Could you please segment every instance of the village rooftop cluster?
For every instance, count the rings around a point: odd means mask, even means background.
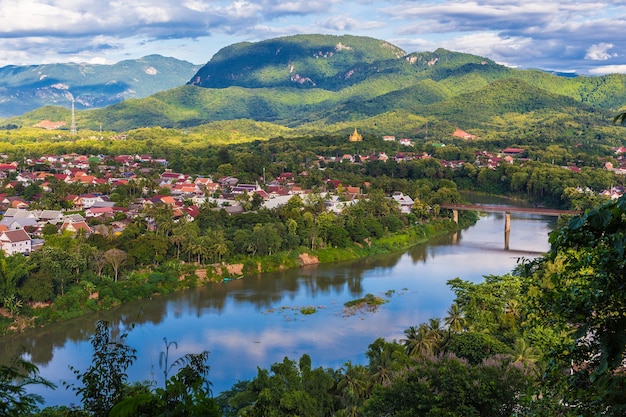
[[[9,161],[7,155],[0,155],[0,179],[5,184],[0,196],[0,210],[3,215],[0,225],[0,248],[8,255],[19,253],[27,254],[43,245],[44,227],[52,224],[58,233],[83,234],[102,233],[121,233],[132,220],[138,217],[145,219],[149,228],[154,227],[153,220],[143,214],[147,206],[162,203],[171,207],[174,222],[183,217],[192,222],[204,204],[210,204],[216,210],[224,210],[232,215],[246,211],[245,203],[257,198],[260,207],[271,209],[286,203],[292,196],[309,194],[313,190],[301,188],[297,178],[307,176],[307,170],[299,173],[284,172],[272,179],[261,178],[253,184],[241,184],[238,178],[231,176],[212,178],[174,172],[167,168],[169,161],[147,155],[81,155],[73,153],[61,155],[48,155],[22,161]],[[317,191],[323,193],[328,210],[339,212],[347,205],[367,196],[361,188],[343,184],[338,180],[327,177],[325,189]],[[432,157],[428,153],[398,152],[392,156],[379,152],[369,155],[320,156],[312,168],[320,168],[330,163],[352,164],[391,160],[401,162]],[[45,193],[51,192],[54,182],[79,185],[86,192],[65,195],[63,209],[53,210],[42,208],[37,202],[41,195],[27,196],[18,192],[35,183]],[[506,148],[496,155],[485,151],[476,153],[475,166],[495,168],[501,164],[522,161],[526,150],[518,148]],[[119,185],[141,184],[141,196],[125,206],[119,206],[110,197]],[[403,212],[410,212],[414,202],[410,197],[397,192],[388,198],[394,198]],[[460,169],[465,162],[439,160],[442,166],[452,169]],[[613,199],[617,198],[623,193],[622,189],[614,188],[603,193]],[[614,149],[620,161],[626,149]],[[384,136],[382,141],[396,141],[394,136]],[[625,168],[604,167],[619,173]],[[402,145],[413,147],[409,139],[403,140]],[[359,139],[356,129],[349,140]],[[564,167],[576,172],[577,167]]]

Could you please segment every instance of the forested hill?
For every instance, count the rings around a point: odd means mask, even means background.
[[[282,136],[286,127],[294,130],[294,134],[346,132],[358,127],[372,134],[392,134],[416,137],[424,132],[453,131],[457,127],[475,130],[474,134],[483,137],[490,133],[508,134],[538,124],[568,125],[575,129],[595,129],[593,136],[607,134],[599,131],[611,125],[611,118],[626,101],[626,75],[611,75],[599,77],[564,77],[540,71],[508,68],[483,57],[440,49],[434,51],[407,54],[402,49],[382,40],[358,36],[298,35],[250,43],[237,43],[221,50],[184,85],[141,99],[130,99],[108,107],[77,114],[77,125],[83,129],[97,129],[100,123],[108,130],[120,131],[153,126],[188,129],[216,121],[244,119],[274,124]],[[70,113],[51,108],[43,108],[8,122],[18,126],[30,126],[45,118],[64,118],[69,122]]]
[[[150,55],[139,59],[121,61],[112,65],[80,64],[72,63],[20,66],[7,66],[0,68],[0,117],[16,116],[46,105],[54,105],[70,108],[73,97],[76,109],[87,109],[107,106],[129,98],[142,98],[157,92],[183,85],[201,66],[173,58],[156,55]]]

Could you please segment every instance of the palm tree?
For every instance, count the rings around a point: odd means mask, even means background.
[[[511,355],[515,363],[521,363],[525,365],[529,364],[533,364],[537,362],[540,358],[540,354],[534,347],[527,345],[525,339],[520,337],[515,340],[514,346]]]
[[[210,229],[207,231],[206,240],[207,244],[210,250],[209,251],[212,256],[216,256],[221,263],[222,256],[228,253],[229,248],[226,242],[226,238],[223,229]]]
[[[437,319],[430,319],[428,324],[423,322],[418,328],[412,326],[405,330],[406,338],[402,340],[406,350],[407,355],[413,357],[419,357],[431,355],[437,353],[443,340],[443,330],[441,327],[440,319],[436,318]]]
[[[225,241],[221,241],[214,244],[212,250],[214,254],[218,256],[218,262],[221,262],[223,256],[228,254],[229,250],[228,246]]]
[[[464,315],[462,308],[457,303],[453,303],[448,310],[448,316],[443,320],[448,327],[449,331],[456,333],[460,333],[465,329],[467,325],[467,321]]]
[[[367,368],[362,365],[354,365],[349,361],[344,364],[339,382],[338,380],[337,388],[340,393],[342,400],[347,407],[363,401],[367,397],[369,388]]]
[[[369,370],[371,378],[370,380],[373,384],[386,385],[390,384],[393,372],[393,366],[397,363],[399,356],[398,354],[403,355],[401,346],[388,342],[381,338],[378,338],[370,345],[366,354],[369,360]]]
[[[176,228],[173,232],[172,236],[170,238],[171,243],[173,243],[177,248],[177,259],[180,259],[180,255],[181,247],[182,246],[187,242],[187,237],[183,232],[183,231],[178,228]]]
[[[207,246],[205,237],[200,237],[190,240],[187,244],[187,250],[190,256],[197,256],[197,262],[199,266],[202,262],[202,257],[207,255],[209,251]]]

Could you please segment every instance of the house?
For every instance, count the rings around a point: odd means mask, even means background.
[[[19,230],[29,228],[38,228],[39,224],[37,219],[30,217],[6,217],[0,220],[0,225],[4,225],[10,230]]]
[[[515,156],[519,156],[526,151],[524,150],[526,149],[518,148],[508,147],[504,149],[503,148],[502,153],[505,155]]]
[[[220,179],[219,178],[219,183],[221,187],[232,187],[238,184],[239,180],[238,178],[228,176]]]
[[[18,196],[12,196],[4,199],[8,201],[8,206],[11,208],[24,209],[28,207],[28,203],[22,198]]]
[[[13,163],[0,163],[0,171],[9,172],[16,172],[17,170],[17,163],[15,162],[11,162]]]
[[[85,221],[74,222],[70,220],[66,220],[63,224],[60,229],[62,232],[66,231],[71,233],[76,234],[81,232],[88,236],[93,233],[92,229],[89,226]]]
[[[295,176],[293,173],[289,172],[284,172],[280,174],[276,179],[279,183],[290,183],[294,181],[295,177]]]
[[[25,230],[22,229],[18,230],[4,231],[0,233],[0,241],[1,249],[9,256],[19,253],[26,254],[26,255],[30,253],[32,249],[32,240],[28,233]]]
[[[172,172],[170,171],[166,171],[161,174],[159,183],[160,185],[171,184],[176,183],[180,181],[184,181],[188,179],[188,176],[184,174]]]
[[[85,217],[87,218],[108,217],[112,217],[114,213],[114,209],[111,207],[92,207],[85,210]]]
[[[401,192],[394,192],[392,196],[392,199],[396,201],[399,205],[400,209],[401,212],[406,214],[410,213],[412,208],[414,204],[414,200],[409,196],[405,195]]]
[[[247,194],[251,194],[257,190],[260,190],[260,187],[256,184],[241,184],[236,186],[232,187],[231,192],[232,194],[237,195]]]
[[[54,224],[61,223],[64,218],[62,211],[58,210],[35,210],[30,212],[38,222],[38,227],[42,227],[48,224]]]
[[[73,202],[75,207],[81,209],[85,209],[90,208],[97,202],[109,201],[107,197],[97,194],[84,194],[75,198]]]

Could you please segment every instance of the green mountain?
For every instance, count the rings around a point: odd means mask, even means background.
[[[626,96],[626,75],[610,75],[599,77],[564,77],[539,71],[508,68],[483,57],[440,49],[434,51],[408,54],[385,41],[365,37],[318,35],[299,35],[251,43],[238,43],[222,49],[190,78],[188,83],[141,99],[131,99],[103,108],[77,112],[76,121],[80,129],[97,129],[100,124],[107,130],[120,131],[153,126],[188,129],[213,122],[242,120],[272,123],[282,135],[285,127],[297,132],[342,132],[364,127],[372,134],[418,135],[453,129],[474,129],[483,134],[496,128],[501,132],[526,132],[539,119],[542,126],[570,121],[569,126],[609,128],[613,114],[620,108]],[[44,118],[59,120],[59,110],[51,107],[11,119],[9,123],[29,127]],[[69,122],[69,112],[65,111],[63,120]],[[595,135],[607,134],[596,130]]]
[[[0,117],[16,116],[46,105],[55,105],[71,108],[71,102],[74,97],[76,109],[84,109],[102,107],[122,101],[129,98],[141,98],[183,84],[201,67],[185,61],[156,55],[151,55],[139,59],[122,61],[113,65],[65,64],[58,64],[23,66],[7,66],[0,68]]]
[[[297,35],[288,37],[267,40],[256,43],[238,43],[222,49],[191,79],[190,84],[207,88],[222,88],[234,86],[249,88],[273,88],[284,87],[307,88],[319,88],[336,91],[359,82],[376,71],[389,69],[397,60],[407,55],[403,50],[384,41],[364,37],[320,35]]]

